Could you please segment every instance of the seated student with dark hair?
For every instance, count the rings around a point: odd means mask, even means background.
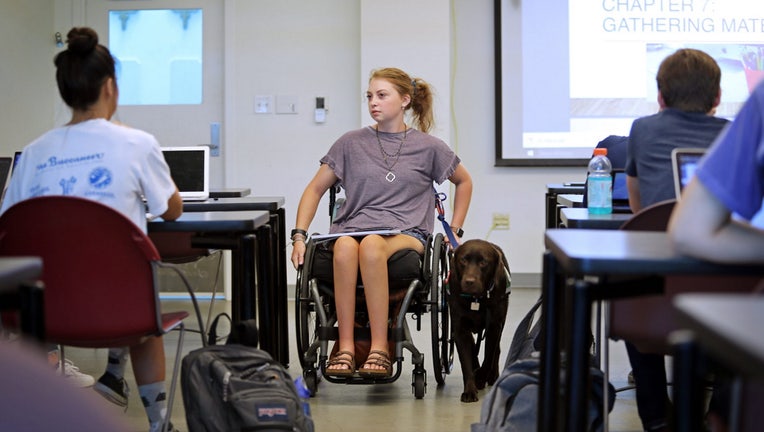
[[[96,200],[121,212],[145,231],[147,227],[146,206],[166,220],[175,220],[182,214],[182,201],[156,139],[148,133],[109,121],[117,109],[118,93],[114,58],[106,47],[98,43],[98,37],[94,29],[72,28],[67,35],[67,49],[58,53],[54,61],[59,92],[63,100],[72,110],[71,121],[44,134],[25,147],[2,204],[0,214],[19,201],[42,195],[70,195]],[[110,349],[107,370],[95,385],[96,390],[111,401],[123,406],[127,406],[127,385],[123,376],[129,352],[138,388],[148,419],[150,431],[158,431],[163,426],[167,410],[165,383],[165,360],[163,338],[151,337],[140,344],[122,349]],[[48,164],[49,160],[78,161],[70,164]],[[92,181],[94,172],[98,173],[98,181]]]
[[[721,71],[715,60],[704,52],[693,49],[681,49],[663,59],[657,74],[658,102],[661,109],[658,113],[635,120],[630,131],[626,167],[629,204],[634,213],[657,202],[674,198],[673,173],[670,156],[673,149],[684,147],[707,148],[728,122],[726,119],[714,117],[713,114],[720,101],[721,93],[720,83]],[[649,431],[666,430],[669,403],[664,356],[660,354],[642,353],[633,344],[625,342],[636,386],[637,407],[644,429]]]

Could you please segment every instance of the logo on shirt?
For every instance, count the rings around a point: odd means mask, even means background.
[[[89,176],[89,181],[92,186],[97,189],[102,189],[110,185],[112,181],[112,176],[110,172],[107,168],[102,167],[98,167],[91,172]]]
[[[73,176],[68,179],[64,178],[62,178],[59,182],[60,187],[61,185],[62,191],[62,195],[71,195],[75,184],[77,180],[74,176]]]

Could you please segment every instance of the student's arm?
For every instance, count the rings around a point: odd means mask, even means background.
[[[629,201],[629,206],[633,214],[635,214],[641,210],[641,199],[638,178],[627,175],[626,179]]]
[[[764,263],[764,232],[750,225],[733,220],[729,211],[701,182],[694,178],[683,191],[682,197],[673,212],[669,225],[669,235],[677,251],[684,254],[711,261],[745,263]]]
[[[298,205],[295,228],[307,231],[315,215],[321,198],[327,190],[335,184],[338,180],[331,168],[327,164],[322,164],[314,177],[305,189]],[[305,246],[305,241],[293,242],[293,251],[291,259],[296,270],[304,262]]]
[[[473,185],[471,177],[466,168],[460,163],[455,170],[449,179],[455,186],[453,215],[451,221],[451,227],[463,227],[471,200]]]
[[[181,216],[183,209],[183,203],[178,190],[176,189],[172,196],[168,200],[168,207],[166,211],[161,215],[161,218],[166,221],[171,221],[175,220]]]

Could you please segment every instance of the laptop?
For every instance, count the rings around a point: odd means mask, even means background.
[[[612,209],[613,213],[632,213],[631,209],[629,205],[629,201],[628,190],[626,182],[626,172],[622,169],[613,169],[611,173],[612,177]]]
[[[671,156],[675,193],[677,200],[680,198],[682,190],[684,189],[694,175],[695,170],[700,160],[705,153],[707,149],[697,148],[677,148],[672,151]]]
[[[10,175],[12,176],[14,171],[15,170],[17,166],[22,153],[21,151],[16,151],[13,158],[12,162]]]
[[[9,157],[0,157],[0,201],[4,195],[8,180],[10,177],[11,167],[12,169],[13,158]]]
[[[170,169],[172,177],[179,190],[181,198],[185,201],[202,201],[209,198],[209,147],[205,146],[189,146],[187,147],[163,147],[162,150],[164,157]]]

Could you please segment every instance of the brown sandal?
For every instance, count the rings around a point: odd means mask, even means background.
[[[366,361],[363,366],[359,369],[359,373],[364,376],[369,377],[376,378],[380,377],[384,378],[392,376],[392,366],[390,356],[387,351],[378,350],[374,350],[369,353]],[[368,368],[367,365],[374,365],[382,368]]]
[[[354,354],[348,351],[338,351],[335,355],[331,357],[327,363],[325,370],[325,375],[336,377],[347,377],[352,376],[355,372],[355,361]],[[345,368],[334,368],[330,369],[330,367],[339,365],[346,366]]]

